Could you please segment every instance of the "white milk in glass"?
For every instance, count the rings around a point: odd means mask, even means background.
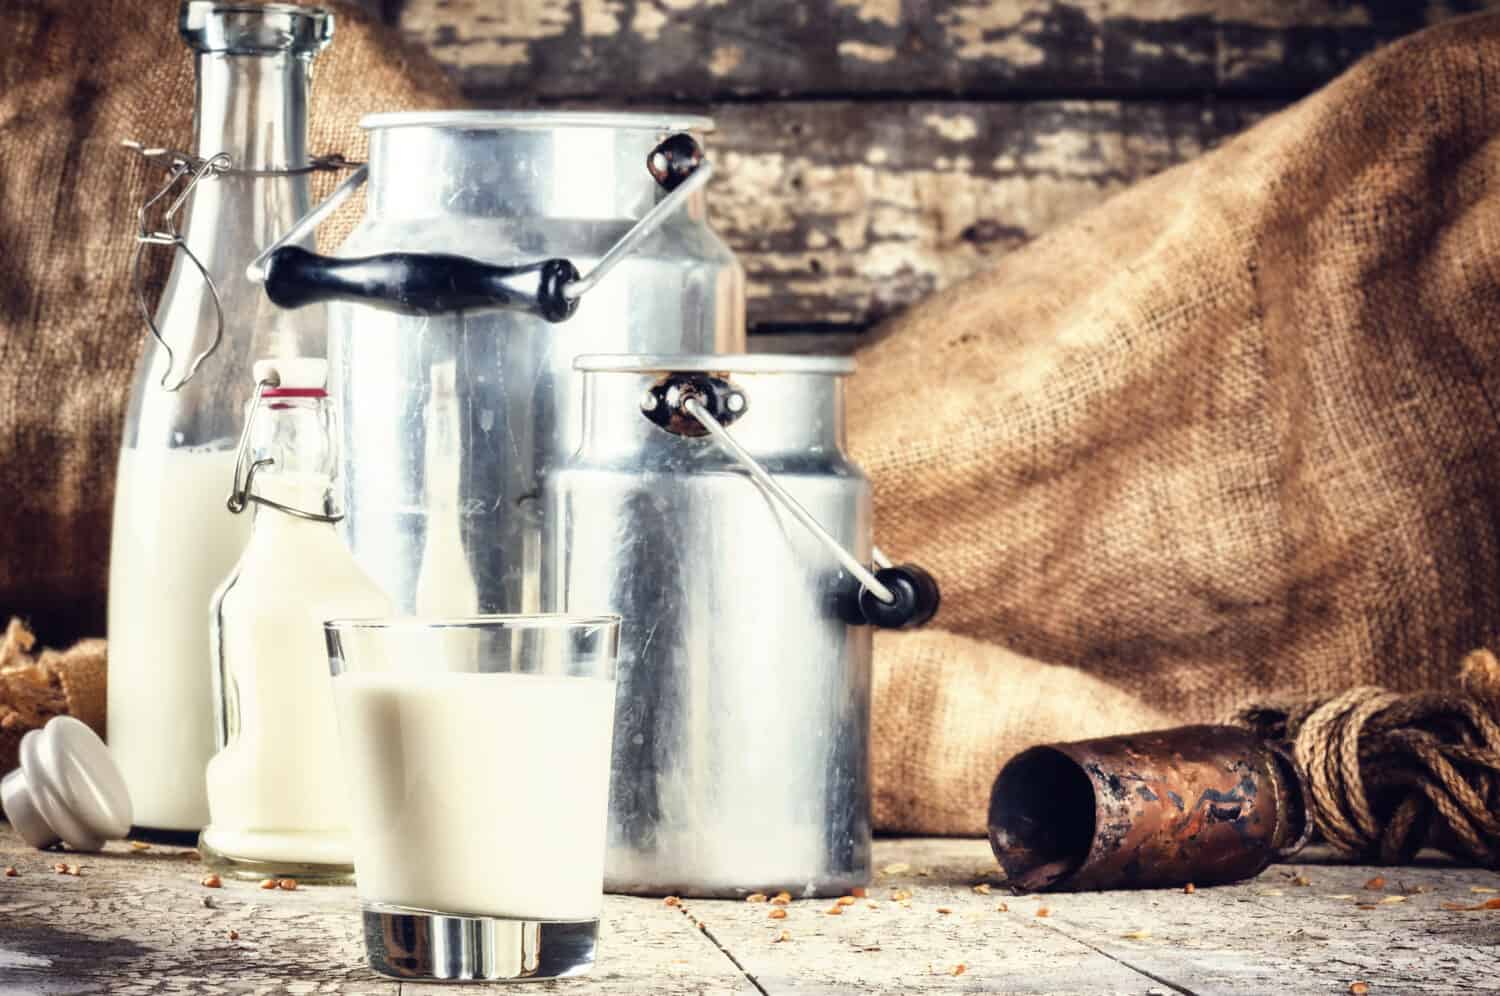
[[[615,683],[611,680],[550,675],[396,671],[340,674],[332,681],[349,786],[357,884],[362,900],[436,912],[541,920],[584,920],[598,917],[601,903]]]
[[[235,516],[224,507],[236,461],[233,450],[184,449],[139,451],[125,447],[120,456],[112,536],[108,609],[109,664],[107,742],[128,786],[137,826],[197,832],[208,820],[203,769],[215,750],[213,694],[209,644],[210,601],[215,590],[243,551],[249,532],[249,516]]]

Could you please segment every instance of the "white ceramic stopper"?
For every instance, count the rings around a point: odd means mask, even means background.
[[[63,842],[76,851],[99,851],[107,840],[123,838],[129,831],[133,815],[127,787],[106,745],[86,724],[70,716],[57,716],[40,729],[26,733],[20,744],[20,767],[0,778],[0,804],[13,827],[32,847],[43,848]]]

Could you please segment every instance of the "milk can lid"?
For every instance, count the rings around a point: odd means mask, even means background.
[[[853,374],[857,366],[853,357],[758,353],[754,354],[584,354],[575,359],[574,369],[586,373],[658,373],[801,374],[843,376]]]

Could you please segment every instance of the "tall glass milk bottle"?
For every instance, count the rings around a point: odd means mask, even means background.
[[[252,413],[242,465],[248,478],[235,485],[236,506],[255,510],[250,540],[236,567],[215,596],[212,636],[218,687],[220,750],[207,765],[206,778],[211,819],[199,838],[199,850],[207,866],[239,877],[344,880],[353,874],[345,786],[335,729],[335,712],[323,624],[328,618],[389,616],[392,604],[356,564],[334,526],[334,478],[338,464],[332,411],[325,390],[327,362],[310,359],[257,364],[256,382],[269,381]]]
[[[322,313],[279,313],[245,277],[245,266],[309,209],[307,102],[311,61],[332,37],[332,16],[316,8],[190,1],[180,8],[179,29],[196,62],[194,155],[201,162],[220,156],[221,169],[201,177],[186,199],[179,246],[153,321],[161,341],[149,337],[136,372],[118,464],[110,570],[107,740],[129,786],[138,829],[195,834],[208,820],[203,771],[215,748],[209,633],[209,600],[244,548],[249,524],[224,508],[237,438],[251,390],[251,358],[325,355]]]

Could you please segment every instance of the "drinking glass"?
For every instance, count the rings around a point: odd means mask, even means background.
[[[340,740],[348,785],[355,871],[369,965],[377,972],[400,979],[542,979],[587,973],[594,961],[602,894],[619,616],[499,615],[464,618],[333,619],[325,624]]]

